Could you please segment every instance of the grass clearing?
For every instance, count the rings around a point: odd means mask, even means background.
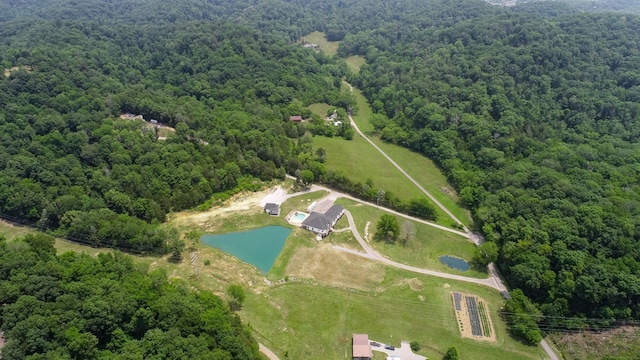
[[[353,88],[353,93],[356,98],[358,106],[358,112],[353,118],[360,129],[378,146],[415,180],[429,192],[467,226],[471,226],[472,220],[469,211],[460,204],[458,196],[454,189],[449,185],[447,179],[437,166],[428,158],[420,154],[403,147],[382,141],[377,135],[373,133],[374,129],[369,122],[369,117],[372,116],[372,111],[366,99],[360,90]],[[439,212],[439,223],[450,226],[453,222],[444,212]],[[441,220],[440,215],[447,217],[447,222]],[[390,165],[387,160],[382,159]],[[416,187],[412,183],[411,187]]]
[[[355,134],[352,140],[346,140],[340,137],[334,137],[314,136],[313,140],[315,148],[323,147],[326,151],[326,167],[332,169],[345,172],[352,181],[364,183],[369,179],[373,180],[374,187],[393,193],[403,199],[409,199],[424,196],[419,190],[394,167],[376,150],[359,135]]]
[[[27,234],[35,232],[34,230],[28,227],[23,226],[16,224],[7,222],[3,220],[0,220],[0,236],[4,236],[8,240],[12,240],[19,237],[22,237]]]
[[[308,108],[315,114],[319,116],[323,119],[327,117],[327,112],[335,108],[336,107],[325,103],[315,103],[308,106]]]
[[[618,328],[595,332],[567,333],[552,334],[547,339],[551,344],[556,346],[562,353],[565,360],[593,360],[610,358],[613,359],[635,359],[640,353],[640,327],[624,326]]]
[[[377,137],[370,137],[370,139],[395,161],[415,180],[428,191],[461,221],[467,226],[471,226],[472,221],[470,212],[461,205],[457,194],[454,188],[448,183],[446,178],[437,166],[429,158],[405,148],[384,142]],[[448,218],[450,224],[454,221]]]
[[[143,268],[162,269],[172,278],[180,278],[192,287],[205,291],[209,291],[226,299],[225,290],[229,284],[240,284],[245,288],[247,296],[243,309],[239,314],[255,332],[257,338],[283,358],[299,359],[308,358],[320,360],[350,359],[352,333],[368,333],[371,339],[399,346],[401,340],[418,341],[422,349],[419,353],[430,358],[441,358],[448,347],[455,346],[462,358],[487,359],[539,359],[542,354],[540,348],[524,346],[508,337],[505,324],[500,320],[493,326],[498,342],[490,344],[460,338],[449,293],[455,291],[477,294],[492,304],[489,309],[494,319],[498,319],[497,310],[503,302],[498,292],[483,286],[424,276],[385,266],[381,263],[333,249],[333,243],[347,244],[355,240],[350,232],[335,233],[319,243],[310,232],[297,228],[292,231],[283,250],[267,278],[272,280],[271,285],[256,268],[218,250],[199,244],[187,244],[199,251],[198,278],[189,259],[189,251],[185,251],[182,262],[178,264],[169,263],[166,257],[132,257]],[[214,233],[243,230],[273,224],[285,226],[284,216],[272,217],[267,215],[254,203],[248,207],[246,196],[254,199],[261,194],[245,194],[237,197],[224,208],[216,208],[203,213],[192,212],[172,214],[170,225],[177,226],[184,232],[193,230]],[[283,203],[281,215],[295,209],[305,208],[309,203],[324,196],[326,192],[313,192],[294,197]],[[346,204],[355,216],[358,228],[362,232],[367,221],[372,221],[372,231],[376,220],[367,219],[380,213],[376,208]],[[55,241],[60,253],[69,250],[96,254],[110,249],[97,249],[62,241]],[[338,226],[343,229],[346,225],[342,219]],[[203,265],[207,259],[211,265]]]
[[[297,281],[291,281],[271,288],[259,295],[252,293],[248,295],[241,317],[251,323],[252,328],[264,338],[269,340],[268,346],[281,355],[286,353],[292,359],[311,358],[321,360],[350,359],[351,337],[352,333],[368,333],[370,339],[399,346],[401,340],[418,341],[421,346],[420,354],[434,359],[442,358],[448,347],[453,346],[457,348],[461,358],[487,359],[540,359],[541,351],[534,347],[528,347],[508,338],[504,326],[498,327],[498,343],[494,345],[460,338],[450,300],[450,290],[464,289],[471,290],[496,303],[501,303],[500,295],[494,291],[476,286],[452,282],[410,274],[394,269],[387,269],[386,274],[377,291],[365,291]]]
[[[355,56],[350,56],[346,59],[346,63],[349,69],[354,73],[359,73],[361,66],[365,64],[367,60],[363,57],[358,55],[353,55]]]
[[[375,188],[382,189],[387,193],[391,193],[406,201],[416,198],[426,198],[426,196],[380,153],[363,138],[356,133],[352,140],[346,140],[340,137],[332,137],[314,136],[314,147],[326,149],[326,167],[346,173],[351,180],[355,182],[365,183],[368,179],[372,179]],[[434,205],[437,215],[437,223],[446,226],[450,226],[452,221],[443,211]]]
[[[478,278],[487,278],[487,273],[471,269],[467,271],[461,271],[451,268],[439,261],[439,256],[448,255],[471,261],[475,250],[475,245],[467,239],[461,236],[435,228],[431,226],[397,217],[401,227],[405,221],[413,224],[417,235],[405,246],[398,243],[391,244],[373,239],[376,232],[376,225],[381,215],[387,213],[383,211],[370,206],[363,205],[351,200],[341,198],[335,202],[342,205],[352,213],[357,229],[364,238],[365,223],[370,222],[368,240],[370,245],[378,252],[398,262],[409,265],[444,272]],[[359,243],[354,239],[348,239],[336,244],[361,250]],[[337,234],[331,234],[330,238]]]
[[[335,42],[327,41],[325,34],[323,32],[315,31],[301,38],[308,43],[317,44],[327,56],[334,56],[337,52],[338,47],[341,42]]]

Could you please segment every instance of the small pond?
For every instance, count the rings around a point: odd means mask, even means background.
[[[291,232],[291,229],[279,226],[269,226],[247,231],[213,235],[209,234],[201,236],[201,240],[203,244],[219,249],[236,257],[258,268],[264,274],[268,273],[284,245],[287,238]]]
[[[448,256],[440,256],[439,259],[441,262],[451,268],[453,268],[462,271],[467,271],[471,268],[468,262],[462,259],[450,256],[446,255]]]

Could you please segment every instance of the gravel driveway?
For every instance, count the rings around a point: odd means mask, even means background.
[[[379,347],[373,346],[371,347],[373,351],[383,352],[390,356],[396,356],[403,360],[425,360],[428,358],[413,353],[410,347],[410,343],[407,341],[402,341],[400,347],[394,350],[390,350],[383,348],[386,344],[378,342],[380,345]]]

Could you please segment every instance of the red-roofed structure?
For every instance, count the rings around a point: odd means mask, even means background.
[[[289,120],[295,122],[302,122],[302,117],[298,115],[299,116],[290,116]]]
[[[352,356],[353,360],[372,360],[372,351],[371,347],[369,343],[368,336],[367,334],[353,334],[353,354]]]

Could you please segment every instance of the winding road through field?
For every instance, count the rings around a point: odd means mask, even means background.
[[[444,212],[454,221],[458,224],[461,225],[465,232],[469,233],[469,229],[447,208],[429,192],[416,181],[390,157],[379,147],[361,131],[355,122],[350,114],[348,115],[351,125],[355,131],[377,150],[381,154],[393,165],[410,181],[421,191],[435,204]],[[351,92],[353,91],[353,87],[348,82],[343,82],[349,87]]]
[[[359,243],[365,251],[365,253],[359,252],[339,246],[334,246],[335,249],[351,253],[360,256],[379,261],[390,266],[417,273],[443,278],[478,284],[491,287],[499,291],[502,291],[503,287],[499,279],[493,276],[489,278],[483,279],[474,278],[419,268],[396,262],[390,259],[384,257],[374,250],[361,236],[357,229],[351,213],[345,209],[345,214],[347,217],[349,223],[349,227]]]
[[[393,266],[407,270],[434,276],[481,284],[491,287],[501,292],[508,291],[501,279],[493,263],[489,264],[488,269],[491,276],[489,279],[477,279],[432,271],[413,267],[398,263],[383,257],[376,252],[362,239],[354,225],[350,213],[345,212],[349,219],[349,223],[353,233],[365,250],[366,254],[360,253],[347,249],[343,249],[355,254],[378,260]],[[361,131],[353,119],[349,114],[350,123],[354,130],[376,149],[410,181],[439,207],[445,213],[458,224],[462,226],[466,233],[466,237],[470,239],[477,245],[483,244],[484,240],[480,235],[471,233],[467,227],[450,211],[431,194],[416,181],[378,146]],[[560,360],[555,352],[543,338],[540,344],[551,360]],[[351,92],[353,92],[352,84],[342,81],[349,87]]]

